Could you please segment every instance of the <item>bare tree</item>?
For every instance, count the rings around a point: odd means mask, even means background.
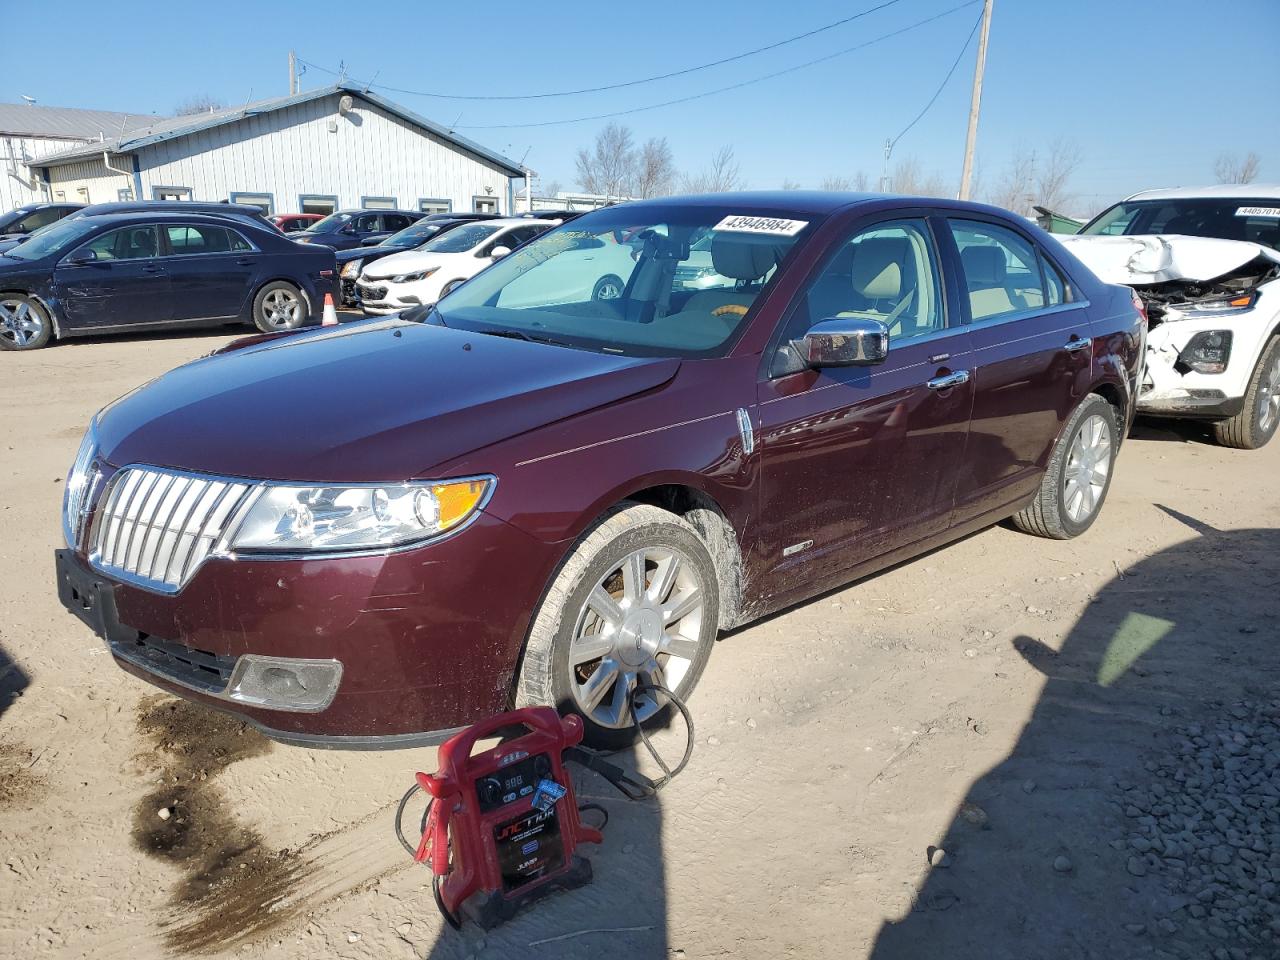
[[[543,183],[541,187],[541,195],[545,197],[555,197],[562,189],[561,183],[557,180],[552,180]]]
[[[781,190],[788,191],[800,190],[803,186],[797,181],[785,177],[781,185]]]
[[[1260,160],[1256,153],[1250,151],[1242,160],[1234,153],[1225,153],[1220,155],[1214,163],[1214,173],[1219,183],[1232,183],[1245,184],[1254,182],[1259,172]]]
[[[694,175],[685,175],[681,187],[683,193],[709,193],[726,192],[740,189],[742,182],[739,166],[735,160],[733,147],[727,145],[720,148],[713,157],[709,168]]]
[[[924,173],[915,157],[905,157],[896,163],[892,172],[892,189],[894,193],[938,197],[946,195],[948,191],[944,178],[937,172]]]
[[[1075,197],[1067,190],[1068,183],[1081,161],[1079,147],[1072,141],[1060,138],[1050,143],[1045,159],[1034,168],[1034,179],[1036,203],[1051,210],[1059,210]]]
[[[821,189],[825,191],[848,191],[854,188],[851,179],[845,176],[839,175],[829,175],[822,180],[821,185]]]
[[[1010,158],[1002,174],[987,198],[988,202],[1019,214],[1028,214],[1036,193],[1035,170],[1035,154],[1024,147],[1018,147]]]
[[[175,106],[174,111],[175,116],[187,116],[215,112],[226,108],[226,103],[208,94],[202,94],[190,97]]]
[[[853,181],[853,188],[855,191],[864,192],[868,190],[869,182],[868,176],[864,171],[860,170],[855,173]]]
[[[665,137],[659,138],[649,138],[640,150],[634,180],[634,195],[639,198],[647,198],[663,196],[671,193],[676,182],[677,174],[673,155]]]
[[[629,196],[634,184],[637,164],[637,154],[629,128],[614,123],[610,123],[597,134],[593,149],[582,148],[577,152],[576,163],[579,184],[588,193],[610,196]]]

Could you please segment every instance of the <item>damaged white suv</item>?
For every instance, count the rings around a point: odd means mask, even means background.
[[[1280,423],[1280,186],[1241,185],[1145,191],[1107,209],[1073,236],[1059,238],[1104,281],[1131,285],[1146,304],[1149,320],[1146,371],[1137,406],[1142,415],[1211,420],[1218,442],[1234,448],[1255,449],[1269,442]]]

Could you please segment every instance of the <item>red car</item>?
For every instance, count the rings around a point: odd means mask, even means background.
[[[273,215],[269,217],[270,221],[275,224],[280,231],[287,234],[301,232],[323,219],[323,215],[302,213]]]
[[[242,715],[274,738],[297,743],[375,747],[426,741],[514,704],[547,703],[582,714],[597,743],[629,736],[631,690],[652,679],[687,697],[703,671],[717,634],[1009,517],[1027,532],[1063,539],[1084,533],[1098,517],[1134,406],[1146,323],[1128,288],[1102,284],[1048,234],[996,208],[944,200],[788,192],[652,200],[595,211],[504,256],[433,307],[340,328],[268,338],[182,366],[108,406],[94,418],[69,478],[57,579],[63,603],[101,634],[121,667],[178,695]],[[620,297],[592,301],[565,292],[590,289],[602,239],[620,229],[635,236]],[[644,720],[668,709],[659,693],[636,698]]]

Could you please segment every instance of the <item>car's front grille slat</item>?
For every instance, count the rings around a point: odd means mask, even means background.
[[[209,556],[223,536],[234,512],[250,490],[252,485],[149,467],[128,467],[115,475],[102,499],[101,514],[95,525],[90,560],[103,572],[169,593],[181,588]]]

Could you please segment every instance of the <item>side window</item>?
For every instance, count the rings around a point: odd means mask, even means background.
[[[354,230],[358,233],[364,233],[379,231],[379,214],[373,213],[368,213],[355,218],[354,223]]]
[[[412,221],[410,218],[402,214],[394,213],[384,214],[384,229],[391,231],[399,231],[409,226]]]
[[[1045,283],[1046,305],[1051,306],[1059,305],[1067,301],[1066,284],[1061,274],[1050,260],[1041,255]]]
[[[170,225],[165,227],[171,251],[175,255],[218,254],[230,252],[232,233],[225,228],[202,224],[200,225]]]
[[[18,222],[7,229],[10,233],[30,233],[60,219],[68,212],[64,209],[54,207],[38,210],[28,215]]]
[[[1046,304],[1038,256],[1031,243],[1009,229],[982,222],[955,219],[949,221],[959,252],[970,304],[972,321],[977,322],[1040,308]]]
[[[80,248],[93,250],[98,260],[107,261],[151,258],[157,256],[157,240],[156,229],[151,226],[132,226],[108,232],[95,238]]]
[[[241,252],[252,251],[254,248],[252,244],[241,235],[233,230],[228,230],[228,234],[230,242],[230,250],[233,252]]]
[[[889,326],[892,344],[927,335],[945,328],[937,255],[925,221],[912,219],[877,224],[858,233],[840,246],[834,258],[808,288],[788,324],[787,339],[798,339],[821,320],[850,317],[880,320]]]

